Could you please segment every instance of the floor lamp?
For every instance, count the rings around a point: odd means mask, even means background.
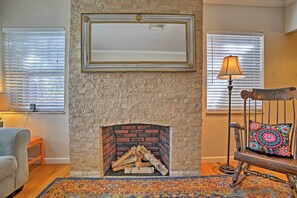
[[[224,58],[221,70],[217,78],[220,79],[224,80],[228,80],[229,85],[228,86],[229,101],[228,112],[228,140],[227,159],[227,164],[224,164],[219,167],[220,171],[227,174],[233,174],[235,170],[235,168],[234,167],[230,165],[229,161],[230,155],[230,132],[231,112],[231,93],[233,88],[232,83],[233,79],[239,79],[244,77],[243,73],[240,66],[239,61],[237,56],[231,56],[231,55]]]

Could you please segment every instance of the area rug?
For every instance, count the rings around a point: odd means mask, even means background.
[[[102,197],[106,198],[125,197],[133,198],[140,197],[146,198],[153,197],[192,197],[215,198],[227,197],[238,198],[246,197],[253,198],[282,198],[293,197],[292,192],[289,186],[258,177],[248,177],[238,186],[234,188],[230,188],[229,185],[232,180],[231,176],[203,176],[201,177],[177,177],[155,178],[101,178],[97,179],[91,178],[57,178],[44,190],[36,197],[41,198],[60,198],[64,197],[71,198],[89,198]]]

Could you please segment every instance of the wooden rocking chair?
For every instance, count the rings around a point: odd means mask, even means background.
[[[242,91],[241,96],[244,100],[244,126],[237,123],[230,123],[230,127],[234,128],[236,145],[236,151],[233,158],[238,161],[238,164],[233,177],[233,181],[231,187],[238,185],[246,176],[251,175],[261,176],[275,181],[285,183],[290,185],[295,196],[297,195],[297,141],[296,118],[296,111],[294,103],[295,99],[297,99],[297,91],[295,87],[289,87],[291,88],[271,89],[254,89],[251,91]],[[289,148],[291,149],[291,157],[282,157],[271,155],[271,151],[269,146],[274,147],[277,143],[273,142],[277,137],[283,140],[286,139],[277,132],[272,136],[269,137],[269,133],[264,133],[262,129],[255,131],[258,127],[264,126],[271,127],[277,127],[285,125],[287,123],[292,123],[288,139]],[[287,175],[288,181],[286,181],[269,174],[264,174],[250,169],[251,166],[255,166],[274,171],[285,174]],[[268,145],[269,149],[263,147],[262,141],[264,138],[273,138],[272,142]],[[255,149],[250,147],[255,145],[254,144],[255,138],[261,142],[255,142],[257,152],[251,150]],[[265,153],[259,153],[257,146],[260,148],[264,148]],[[239,174],[243,171],[244,175],[239,180]],[[284,152],[284,148],[277,150]]]

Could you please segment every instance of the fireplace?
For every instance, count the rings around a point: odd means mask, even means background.
[[[162,162],[169,171],[170,169],[170,143],[170,127],[166,126],[147,124],[125,124],[121,125],[115,125],[111,126],[101,127],[100,133],[102,149],[102,156],[103,162],[102,171],[105,176],[117,176],[124,175],[123,171],[112,172],[111,167],[112,162],[123,156],[125,152],[129,151],[131,147],[140,145],[145,147],[157,158]],[[153,175],[161,175],[156,171]]]
[[[71,167],[70,176],[75,177],[99,177],[103,176],[102,140],[98,130],[104,126],[109,126],[121,124],[134,123],[156,124],[164,126],[170,126],[170,157],[169,162],[170,176],[200,175],[202,118],[203,66],[203,4],[203,0],[173,1],[169,4],[164,1],[153,0],[148,4],[143,1],[118,1],[100,0],[94,4],[93,0],[76,1],[71,0],[71,22],[69,42],[69,123],[70,159]],[[195,15],[196,59],[195,72],[100,72],[81,73],[81,13],[120,13],[124,11],[128,13],[158,13],[191,14]]]

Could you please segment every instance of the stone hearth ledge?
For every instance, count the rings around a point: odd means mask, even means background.
[[[70,171],[70,177],[79,177],[90,178],[94,178],[109,177],[109,178],[113,176],[103,176],[103,172],[102,174],[101,171]],[[190,176],[198,176],[200,175],[200,171],[170,171],[169,176],[170,174],[170,177]],[[167,176],[157,176],[160,177],[169,177]],[[134,177],[143,177],[141,176],[133,176]],[[126,176],[129,177],[132,177],[130,176]],[[123,177],[127,177],[125,176],[123,176]],[[117,177],[116,175],[115,177]]]

